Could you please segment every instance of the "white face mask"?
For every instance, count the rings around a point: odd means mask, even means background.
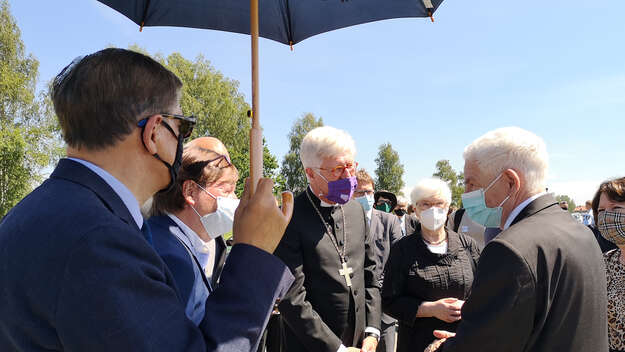
[[[239,204],[240,200],[231,198],[222,197],[220,196],[216,197],[201,186],[196,183],[197,186],[217,201],[217,208],[215,212],[207,214],[203,216],[200,215],[195,208],[191,207],[200,218],[201,223],[212,240],[222,235],[231,231],[233,226],[234,213]]]
[[[447,209],[435,207],[432,207],[426,210],[425,210],[420,213],[420,221],[423,226],[431,231],[435,231],[441,228],[445,224],[447,217]]]

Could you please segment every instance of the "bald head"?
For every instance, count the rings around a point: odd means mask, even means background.
[[[210,151],[227,156],[229,160],[230,158],[228,151],[223,143],[218,139],[214,137],[200,137],[188,142],[185,146],[185,152],[191,153],[200,152],[208,152]]]

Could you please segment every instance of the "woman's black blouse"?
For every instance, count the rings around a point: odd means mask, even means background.
[[[434,340],[433,331],[440,330],[455,331],[458,323],[447,323],[436,318],[416,318],[419,305],[424,301],[434,301],[444,298],[452,297],[464,300],[469,296],[480,253],[478,246],[472,238],[448,230],[448,248],[446,254],[437,254],[430,252],[422,238],[420,226],[414,233],[401,239],[393,245],[386,265],[382,293],[383,312],[399,320],[399,333],[397,345],[397,352],[422,351]]]

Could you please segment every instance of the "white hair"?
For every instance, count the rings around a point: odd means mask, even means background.
[[[355,143],[351,136],[345,131],[328,126],[322,126],[309,131],[304,138],[300,146],[300,159],[304,168],[315,167],[319,167],[325,158],[336,156],[341,154],[345,154],[353,159],[356,153]]]
[[[438,196],[446,202],[447,206],[451,205],[451,201],[452,195],[448,183],[444,181],[439,178],[428,178],[426,179],[420,180],[412,190],[410,194],[411,200],[412,205],[416,206],[418,202],[424,199],[434,196]]]
[[[506,127],[491,131],[480,137],[465,148],[463,156],[465,161],[473,161],[477,163],[481,172],[493,178],[506,169],[513,169],[521,173],[525,178],[527,190],[533,192],[542,192],[545,188],[545,183],[548,167],[548,155],[544,141],[533,133],[518,127]]]
[[[408,205],[409,204],[409,200],[405,197],[400,195],[401,196],[397,196],[397,204],[404,204]]]

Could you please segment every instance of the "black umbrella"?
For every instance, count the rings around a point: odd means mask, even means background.
[[[277,41],[284,44],[292,45],[317,34],[354,25],[392,18],[413,17],[429,17],[433,20],[433,14],[443,0],[262,0],[259,5],[258,0],[97,0],[121,13],[143,28],[145,26],[170,26],[212,29],[247,34],[251,34],[252,44],[252,129],[250,133],[250,172],[253,188],[262,174],[262,132],[260,128],[258,109],[258,36]]]

